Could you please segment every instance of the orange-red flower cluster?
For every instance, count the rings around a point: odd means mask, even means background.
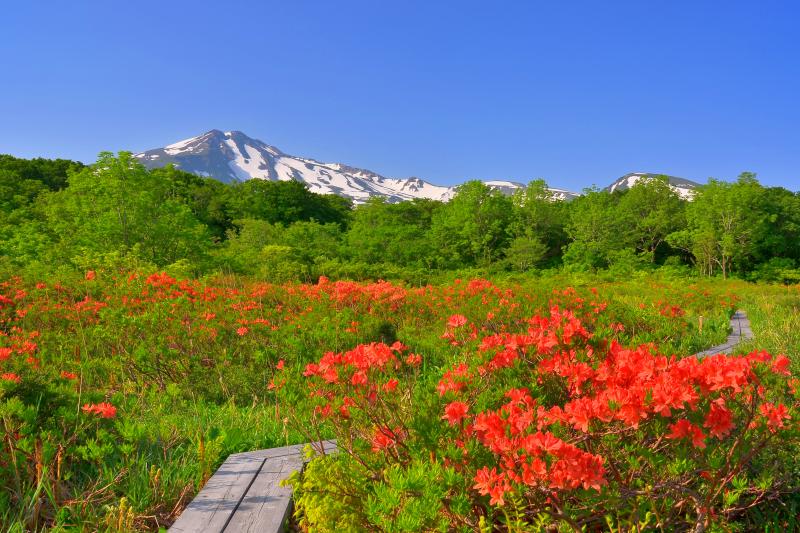
[[[12,382],[19,383],[21,382],[21,378],[16,374],[11,372],[7,372],[7,373],[0,374],[0,380]]]
[[[671,417],[678,412],[690,415],[696,423],[685,416],[670,424],[667,438],[676,441],[687,439],[696,449],[706,448],[707,436],[698,424],[707,430],[710,437],[723,441],[736,427],[735,415],[728,405],[728,399],[758,396],[762,389],[753,368],[759,364],[777,374],[785,374],[787,364],[784,357],[774,358],[764,352],[754,352],[745,356],[718,355],[704,359],[667,357],[655,354],[652,345],[629,349],[614,341],[599,351],[588,342],[592,337],[572,313],[553,308],[549,318],[534,317],[525,335],[503,333],[483,337],[478,351],[490,355],[488,361],[472,370],[464,362],[445,372],[437,387],[440,396],[451,395],[464,399],[475,391],[474,385],[507,368],[529,368],[535,384],[562,379],[569,397],[562,405],[539,406],[526,389],[510,389],[506,395],[509,401],[496,410],[488,410],[469,416],[466,401],[456,400],[446,404],[442,418],[452,425],[461,424],[462,438],[474,437],[497,457],[497,466],[481,468],[475,475],[475,488],[482,494],[489,495],[493,504],[502,504],[504,495],[516,482],[550,489],[599,488],[606,483],[604,459],[556,436],[548,428],[572,428],[576,436],[611,427],[623,431],[636,429],[645,421]],[[773,431],[782,428],[789,415],[786,407],[764,403],[759,411]]]
[[[83,405],[82,410],[87,413],[96,415],[102,418],[114,418],[116,415],[117,409],[111,404],[107,402],[102,402],[98,404],[88,404]]]

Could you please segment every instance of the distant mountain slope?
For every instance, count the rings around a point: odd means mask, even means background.
[[[153,168],[172,163],[183,170],[203,176],[209,176],[226,182],[241,181],[249,179],[294,180],[306,183],[311,191],[323,194],[335,194],[349,198],[358,204],[374,196],[384,197],[393,202],[420,198],[447,201],[454,195],[457,187],[438,186],[416,177],[401,179],[385,177],[372,171],[336,163],[324,163],[311,159],[289,155],[275,147],[249,137],[241,132],[212,130],[207,133],[160,148],[150,150],[136,155],[146,167]],[[509,194],[525,185],[509,181],[486,181],[487,185]],[[561,189],[550,189],[557,199],[571,199],[580,195]]]
[[[313,193],[335,194],[352,199],[356,203],[362,203],[374,196],[384,197],[393,202],[421,198],[446,201],[452,198],[459,186],[438,186],[416,177],[404,178],[388,178],[372,171],[337,163],[325,163],[313,159],[289,155],[276,147],[250,137],[239,131],[212,130],[199,136],[140,153],[136,155],[146,167],[153,168],[172,163],[182,170],[228,182],[258,179],[289,181],[296,180],[305,183]],[[637,172],[628,174],[620,178],[606,188],[609,192],[628,189],[640,180],[652,178],[659,174]],[[683,198],[691,199],[699,184],[683,178],[667,176],[671,187]],[[522,183],[500,180],[484,181],[488,186],[508,194],[526,186]],[[571,200],[581,195],[565,189],[549,188],[554,199]]]
[[[682,178],[650,173],[638,173],[630,173],[620,178],[606,188],[609,192],[613,192],[617,190],[627,190],[642,179],[650,179],[659,176],[667,176],[670,187],[680,196],[685,199],[692,199],[696,192],[696,188],[701,184]]]

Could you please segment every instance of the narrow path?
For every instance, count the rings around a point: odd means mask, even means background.
[[[730,327],[731,331],[725,343],[695,354],[698,359],[708,356],[722,353],[725,354],[730,354],[736,346],[743,341],[748,340],[753,338],[753,334],[751,329],[749,320],[743,310],[737,310],[731,318],[730,323]]]

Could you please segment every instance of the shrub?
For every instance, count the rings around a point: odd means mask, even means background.
[[[587,314],[552,306],[548,315],[490,325],[455,314],[446,321],[443,339],[451,345],[453,363],[444,369],[437,383],[420,373],[421,356],[402,344],[370,343],[339,354],[331,352],[305,367],[317,432],[334,431],[342,454],[324,459],[296,481],[300,519],[310,530],[328,531],[329,522],[316,506],[331,507],[344,492],[348,505],[337,509],[337,520],[378,530],[511,529],[551,525],[578,530],[609,527],[699,531],[732,523],[752,508],[797,487],[794,469],[776,460],[782,450],[798,448],[797,397],[787,358],[756,351],[742,356],[717,355],[703,359],[660,356],[653,345],[624,347],[611,335],[597,335],[601,307]]]

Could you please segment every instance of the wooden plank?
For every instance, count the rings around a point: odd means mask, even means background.
[[[243,500],[237,508],[225,529],[226,533],[277,533],[281,531],[290,513],[292,496],[292,488],[280,486],[280,482],[288,477],[294,472],[303,469],[303,459],[299,453],[292,456],[285,456],[267,459]]]
[[[294,471],[302,469],[304,462],[303,450],[306,444],[232,454],[210,479],[169,530],[172,533],[214,533],[247,531],[273,533],[281,531],[291,509],[291,488],[280,487],[280,482]],[[313,445],[329,453],[336,450],[335,441],[325,441]]]
[[[307,444],[311,444],[315,449],[319,449],[320,443],[317,442],[313,443],[305,443],[296,445],[246,452],[232,455],[231,457],[238,456],[258,457],[268,459],[278,457],[296,455],[303,456],[303,450]],[[326,454],[336,450],[336,444],[334,440],[321,441]]]
[[[297,444],[299,445],[294,445],[276,448],[258,450],[233,454],[229,457],[257,457],[262,459],[301,454],[305,444]]]
[[[230,456],[208,481],[202,490],[186,508],[169,530],[174,533],[206,532],[213,533],[222,532],[228,522],[231,515],[247,492],[265,462],[264,458],[237,454],[237,456]]]

